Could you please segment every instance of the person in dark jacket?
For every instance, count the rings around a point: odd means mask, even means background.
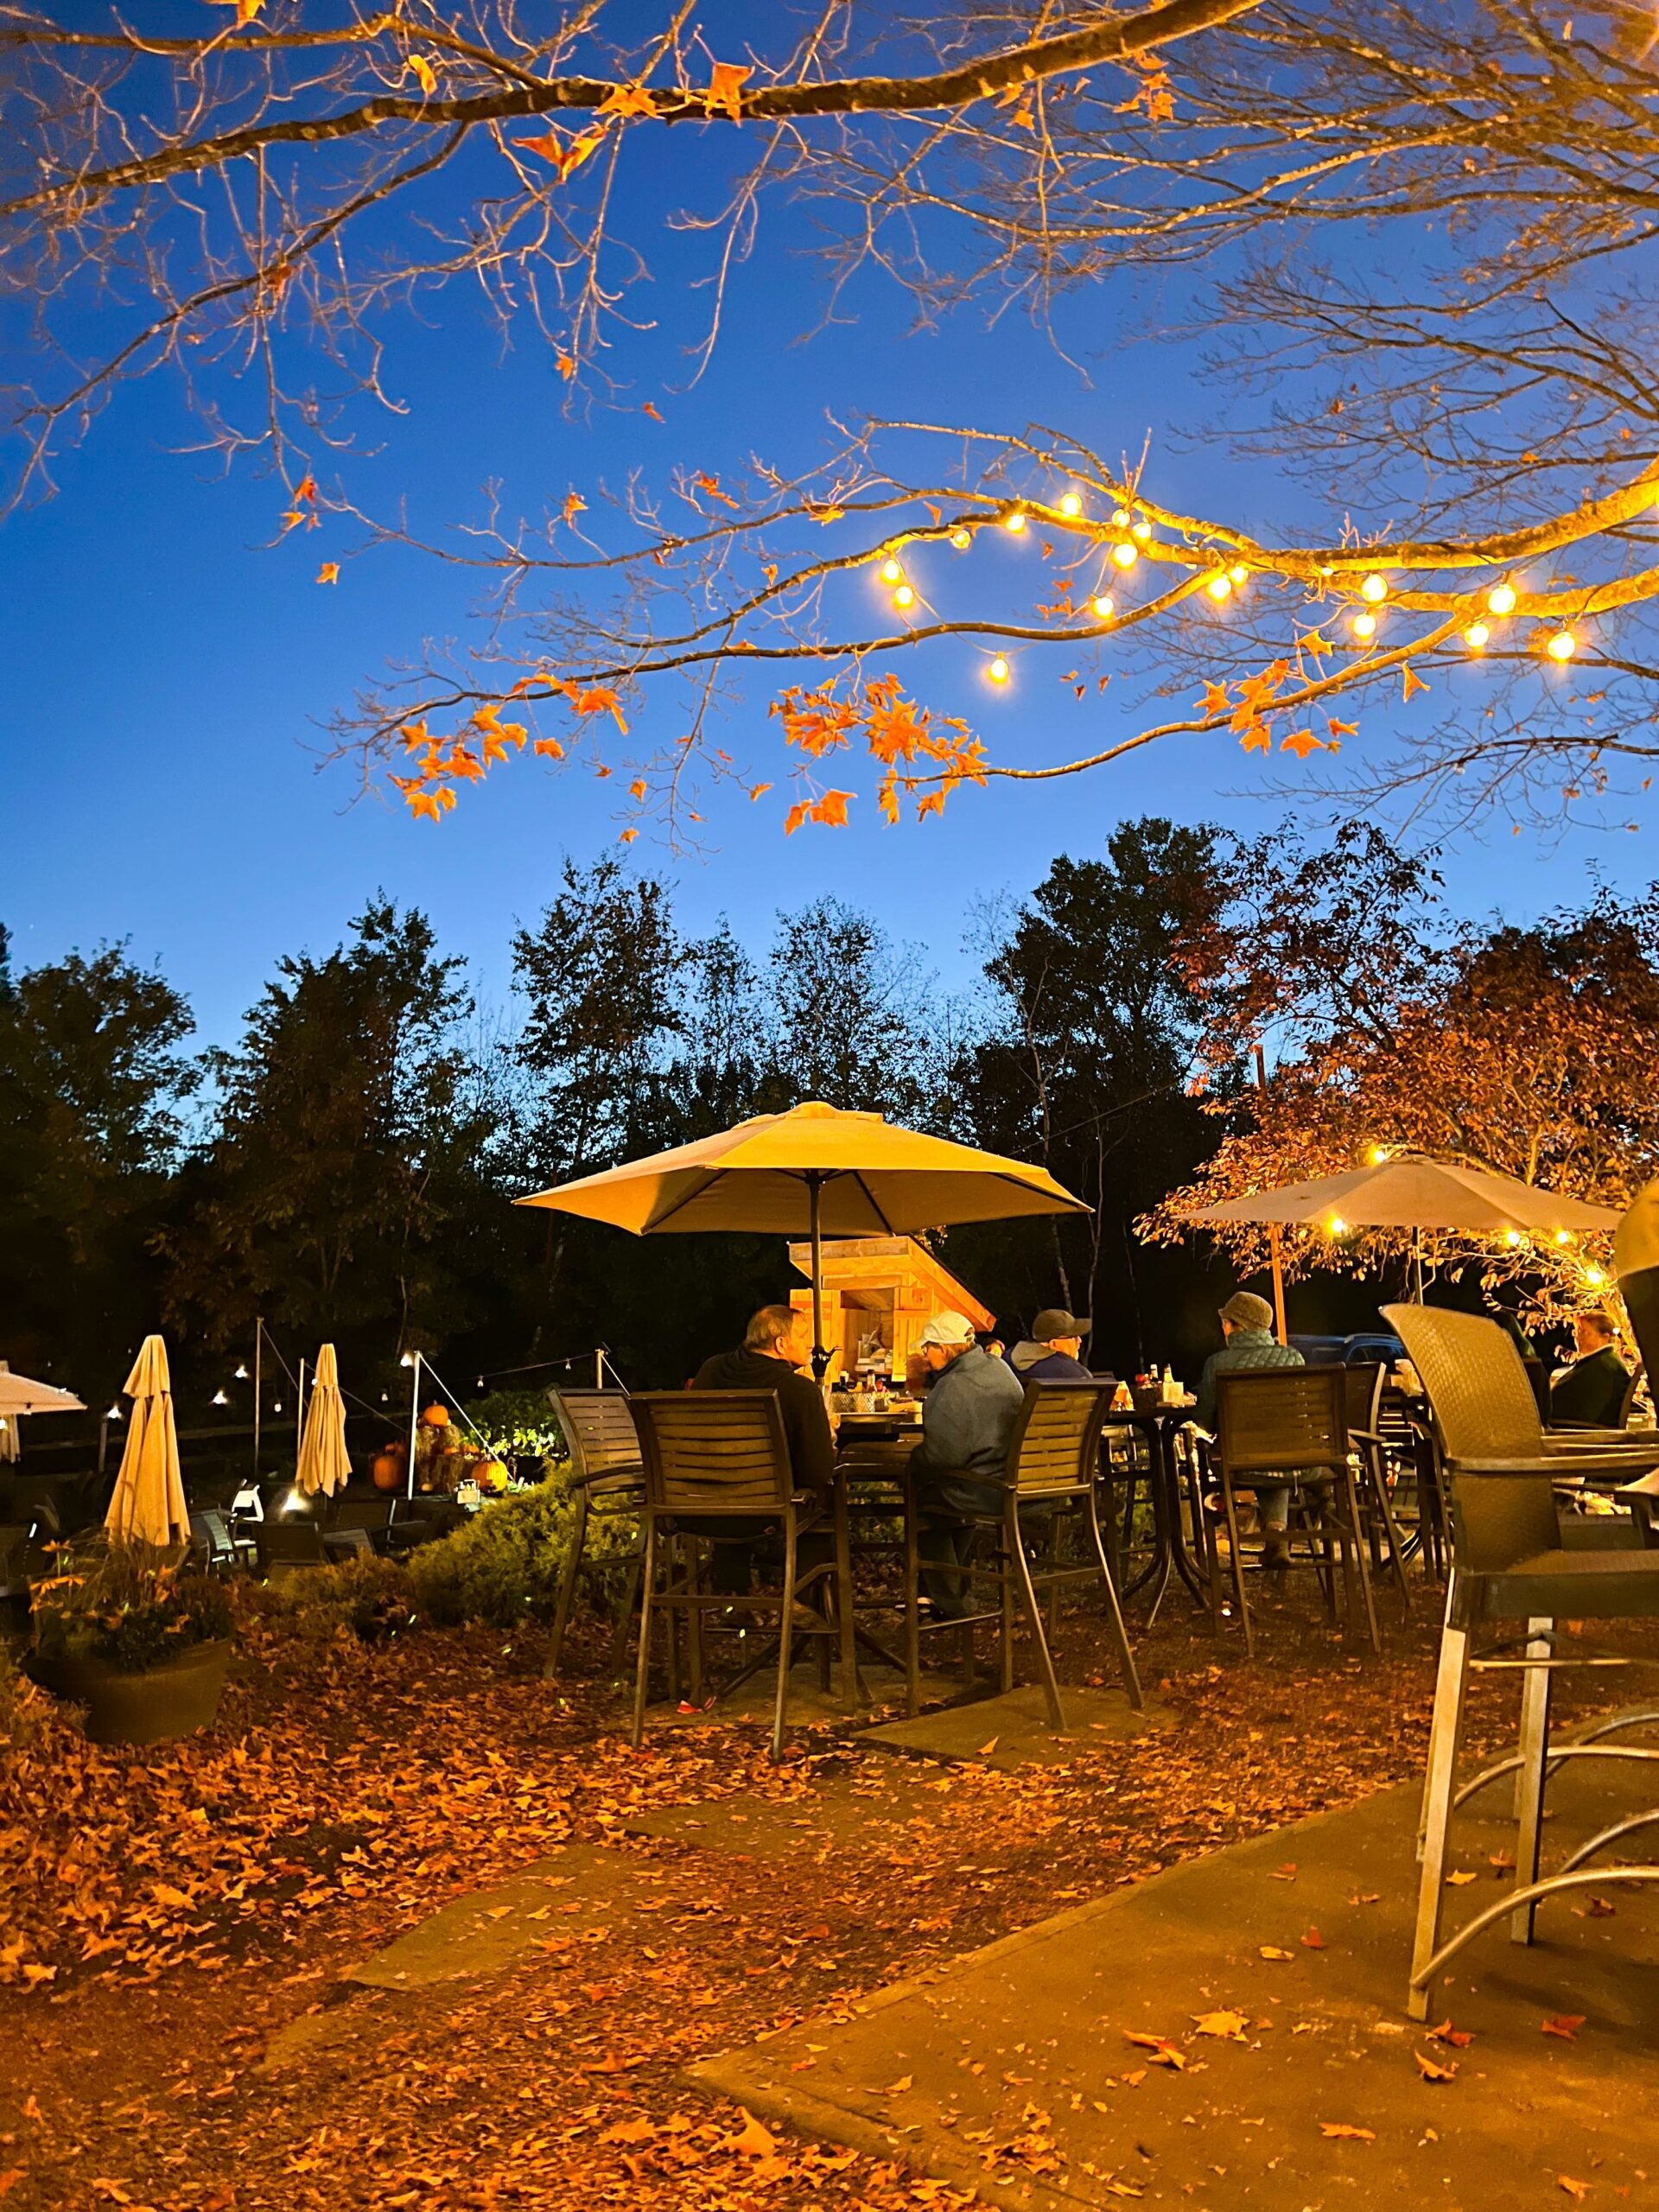
[[[764,1306],[751,1318],[741,1347],[712,1356],[699,1367],[690,1387],[696,1390],[772,1390],[778,1395],[795,1489],[811,1494],[818,1511],[828,1511],[831,1495],[835,1449],[822,1389],[803,1370],[809,1362],[804,1318],[786,1304]],[[758,1516],[728,1516],[719,1518],[711,1580],[712,1589],[727,1595],[745,1595],[750,1588],[757,1540],[777,1532],[777,1523]],[[826,1534],[804,1533],[798,1549],[801,1573],[828,1560],[834,1540]],[[703,1523],[712,1533],[716,1523]]]
[[[1552,1422],[1568,1422],[1605,1427],[1620,1427],[1630,1374],[1616,1351],[1616,1332],[1610,1316],[1601,1308],[1579,1313],[1574,1323],[1575,1357],[1551,1380],[1548,1410]]]
[[[1224,1347],[1206,1359],[1197,1393],[1196,1420],[1199,1427],[1214,1433],[1217,1413],[1217,1377],[1224,1373],[1304,1365],[1303,1355],[1295,1348],[1280,1344],[1274,1333],[1275,1316],[1271,1304],[1255,1294],[1243,1291],[1236,1293],[1219,1311]],[[1257,1507],[1263,1541],[1262,1567],[1277,1570],[1290,1564],[1287,1527],[1290,1486],[1265,1475],[1255,1478]]]
[[[1024,1401],[1024,1389],[1004,1359],[994,1358],[976,1344],[971,1325],[964,1315],[947,1310],[929,1318],[918,1343],[933,1378],[923,1402],[923,1439],[911,1459],[921,1522],[919,1576],[923,1592],[943,1618],[961,1618],[967,1611],[964,1567],[971,1531],[963,1515],[1000,1512],[1008,1450]]]
[[[1081,1363],[1082,1343],[1092,1326],[1089,1321],[1077,1319],[1064,1309],[1044,1309],[1035,1316],[1029,1337],[1014,1345],[1004,1356],[1020,1382],[1091,1380],[1090,1370]]]

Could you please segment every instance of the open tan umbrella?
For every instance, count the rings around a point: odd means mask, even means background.
[[[181,1478],[168,1357],[162,1337],[155,1333],[145,1338],[124,1389],[134,1402],[123,1458],[105,1524],[113,1540],[163,1548],[189,1541],[189,1527]]]
[[[86,1411],[83,1402],[66,1390],[11,1372],[8,1362],[0,1359],[0,1460],[15,1461],[21,1452],[20,1418],[25,1414],[58,1411]]]
[[[350,1465],[345,1435],[346,1410],[338,1382],[336,1355],[333,1345],[326,1343],[319,1350],[296,1467],[296,1485],[303,1495],[315,1496],[320,1491],[330,1497],[350,1481]]]
[[[822,1236],[899,1236],[951,1224],[1090,1211],[1040,1167],[890,1124],[880,1114],[842,1110],[822,1102],[807,1102],[783,1113],[754,1117],[712,1137],[588,1177],[518,1201],[610,1224],[638,1234],[736,1231],[811,1237],[815,1371],[821,1376],[828,1355],[822,1343]]]

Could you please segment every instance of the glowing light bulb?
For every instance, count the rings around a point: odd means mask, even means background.
[[[1319,568],[1319,574],[1323,577],[1329,577],[1334,575],[1334,566],[1330,564],[1320,564]]]
[[[1114,511],[1112,520],[1115,526],[1122,529],[1128,527],[1130,518],[1126,509],[1120,507]]]
[[[1339,1236],[1346,1233],[1349,1225],[1340,1216],[1332,1216],[1328,1223],[1329,1233],[1333,1236]]]
[[[1139,549],[1134,543],[1126,541],[1116,544],[1113,549],[1112,557],[1115,563],[1124,569],[1131,569],[1139,558]]]
[[[1205,590],[1211,598],[1218,602],[1225,601],[1231,594],[1233,585],[1230,576],[1224,573],[1212,575],[1206,582]]]
[[[951,533],[950,543],[957,550],[964,550],[969,547],[971,542],[971,533],[965,528],[958,528]]]
[[[1369,1149],[1368,1157],[1370,1164],[1375,1166],[1385,1164],[1391,1156],[1389,1148],[1380,1145],[1374,1145]]]
[[[219,1407],[228,1406],[230,1402],[228,1394],[222,1389],[215,1394],[211,1402],[213,1405]]]
[[[281,1414],[283,1410],[283,1402],[277,1401],[274,1402],[273,1411],[277,1414]]]
[[[880,572],[882,580],[889,583],[896,583],[902,578],[903,573],[902,566],[896,557],[889,556],[883,563]]]
[[[1242,586],[1248,579],[1249,572],[1246,566],[1241,563],[1232,567],[1229,572],[1231,582],[1236,586]]]
[[[897,607],[902,609],[907,608],[914,603],[915,594],[913,588],[906,583],[900,585],[894,594],[894,603]]]
[[[1505,1233],[1504,1243],[1510,1249],[1518,1248],[1522,1242],[1522,1233],[1516,1230],[1511,1229]]]
[[[1584,1279],[1587,1286],[1593,1289],[1601,1287],[1605,1284],[1606,1278],[1604,1271],[1599,1268],[1592,1266],[1586,1268],[1584,1274]]]
[[[1149,521],[1143,518],[1132,524],[1131,535],[1135,540],[1144,543],[1150,539],[1154,527]]]
[[[1375,605],[1382,602],[1388,596],[1389,586],[1387,579],[1378,573],[1372,573],[1365,578],[1361,587],[1361,596],[1367,601]]]
[[[1573,1242],[1571,1233],[1564,1230],[1558,1230],[1554,1235],[1554,1242],[1558,1247],[1566,1247]]]
[[[1546,646],[1547,654],[1559,663],[1564,663],[1572,658],[1576,650],[1577,639],[1570,631],[1563,630],[1549,639]]]
[[[1091,602],[1092,612],[1100,620],[1108,620],[1113,618],[1115,611],[1115,601],[1109,595],[1101,594],[1096,596]]]
[[[1010,674],[1009,666],[1005,658],[999,654],[990,663],[987,672],[990,681],[999,684],[1007,682]]]
[[[407,1351],[400,1357],[399,1365],[404,1369],[411,1369],[415,1363],[415,1357],[413,1353]]]
[[[1376,617],[1368,613],[1363,613],[1353,616],[1351,626],[1355,635],[1362,640],[1369,640],[1375,636],[1377,627]]]
[[[107,1421],[120,1421],[123,1417],[122,1409],[118,1403],[112,1403],[104,1418]]]
[[[1507,614],[1516,607],[1517,595],[1513,587],[1506,582],[1497,585],[1488,594],[1486,602],[1489,611],[1500,616]]]
[[[1465,640],[1471,649],[1477,652],[1483,650],[1488,642],[1491,633],[1487,624],[1477,621],[1464,632]]]
[[[235,1371],[233,1379],[243,1381],[249,1379],[249,1371],[245,1364],[239,1364]]]
[[[1059,500],[1059,511],[1061,514],[1069,518],[1076,518],[1082,513],[1083,502],[1079,494],[1075,492],[1068,492]]]
[[[1011,532],[1016,534],[1023,532],[1027,526],[1027,518],[1024,512],[1015,509],[1005,518],[1005,527]]]

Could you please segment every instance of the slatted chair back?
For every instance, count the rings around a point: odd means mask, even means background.
[[[1650,1376],[1659,1376],[1659,1266],[1622,1271],[1617,1285],[1629,1319],[1643,1366]]]
[[[620,1471],[638,1470],[641,1463],[640,1440],[630,1408],[632,1402],[626,1392],[554,1388],[546,1393],[570,1451],[574,1479],[586,1483]]]
[[[1457,1461],[1532,1463],[1545,1458],[1541,1427],[1520,1355],[1502,1327],[1481,1317],[1405,1304],[1382,1308],[1424,1385],[1449,1467],[1457,1564],[1468,1573],[1501,1573],[1518,1560],[1560,1547],[1559,1511],[1549,1474],[1486,1476],[1459,1474]]]
[[[337,1497],[333,1502],[325,1523],[332,1532],[350,1529],[373,1531],[385,1529],[391,1520],[394,1500],[391,1496],[383,1495],[373,1497]]]
[[[1338,1366],[1243,1370],[1217,1375],[1217,1455],[1226,1474],[1235,1477],[1340,1468],[1347,1458],[1344,1370]]]
[[[1376,1433],[1386,1371],[1382,1362],[1353,1363],[1344,1367],[1344,1419],[1345,1432]]]
[[[1103,1382],[1070,1381],[1027,1383],[1024,1403],[1010,1446],[1007,1465],[1007,1481],[1022,1495],[1086,1490],[1093,1481],[1101,1433],[1115,1384]]]
[[[1630,1425],[1638,1391],[1645,1375],[1645,1362],[1639,1361],[1630,1375],[1619,1412],[1618,1425],[1621,1429],[1627,1429]]]
[[[237,1555],[222,1514],[213,1510],[190,1512],[189,1520],[193,1550],[197,1554],[200,1565],[209,1572],[220,1571],[234,1567]]]
[[[789,1504],[794,1488],[779,1403],[775,1391],[642,1392],[627,1400],[638,1433],[648,1505],[655,1510],[684,1517],[705,1514],[763,1514],[780,1511]]]

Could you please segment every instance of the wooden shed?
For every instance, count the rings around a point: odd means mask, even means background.
[[[824,1342],[830,1353],[830,1376],[856,1372],[862,1354],[867,1366],[876,1346],[891,1355],[893,1370],[900,1376],[928,1315],[945,1308],[962,1313],[979,1332],[993,1328],[995,1316],[917,1241],[906,1236],[827,1240],[823,1243]],[[789,1245],[790,1262],[808,1281],[808,1287],[791,1291],[791,1304],[810,1318],[810,1246],[804,1242]]]

